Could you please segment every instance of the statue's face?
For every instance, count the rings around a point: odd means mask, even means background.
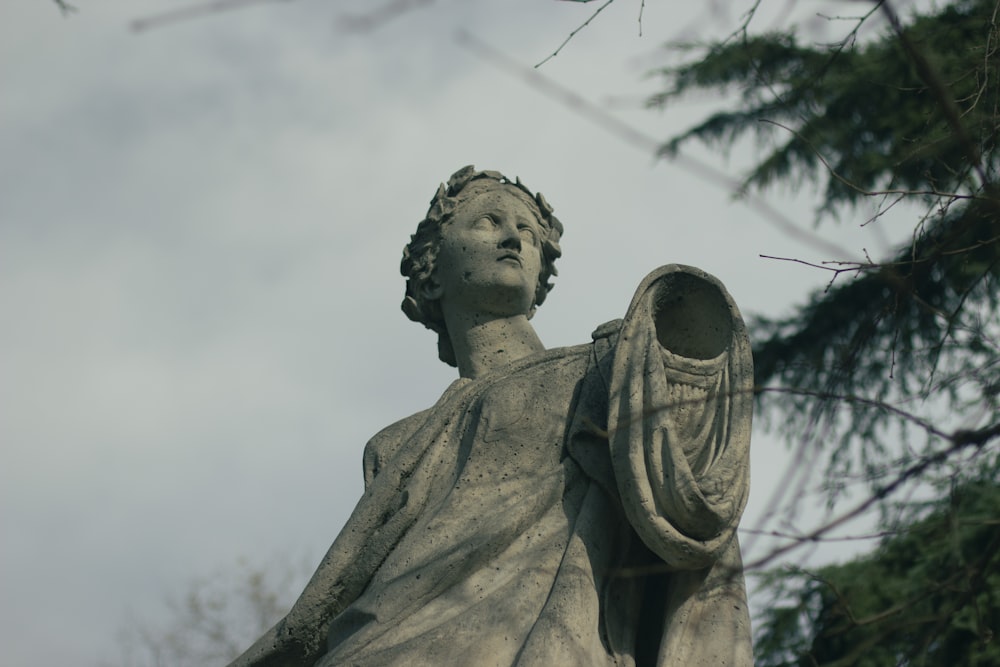
[[[441,227],[442,236],[433,277],[444,312],[457,308],[473,313],[497,316],[508,316],[529,313],[533,305],[542,265],[541,231],[534,207],[516,194],[511,186],[500,185],[482,190],[460,204],[450,220]]]

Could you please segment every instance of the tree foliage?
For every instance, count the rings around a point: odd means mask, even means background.
[[[242,653],[248,645],[287,613],[307,574],[304,564],[295,566],[280,560],[262,567],[242,561],[223,572],[193,581],[182,596],[166,599],[167,613],[164,622],[151,625],[133,617],[123,630],[121,640],[122,658],[106,664],[127,667],[206,667],[226,665]]]
[[[991,0],[970,0],[951,4],[935,14],[917,17],[904,33],[934,72],[924,75],[896,34],[858,45],[855,34],[832,46],[801,46],[794,32],[747,36],[711,46],[702,60],[662,72],[669,83],[668,91],[650,100],[655,106],[696,89],[740,89],[740,108],[716,114],[663,146],[669,155],[693,138],[711,144],[730,143],[747,134],[775,144],[744,179],[744,188],[762,189],[779,182],[813,181],[822,189],[819,216],[841,216],[855,211],[858,202],[875,194],[889,203],[906,196],[927,206],[910,242],[886,262],[838,265],[838,271],[858,273],[857,279],[819,293],[792,318],[758,321],[755,353],[758,385],[776,384],[829,394],[851,394],[886,400],[894,393],[909,396],[946,392],[954,403],[969,399],[970,383],[976,392],[975,401],[995,399],[998,355],[996,345],[997,280],[1000,275],[1000,231],[996,185],[1000,58],[997,53],[996,3]],[[831,408],[807,396],[794,401],[799,415]],[[937,87],[943,87],[949,98],[939,99]],[[952,372],[937,373],[942,364]],[[950,381],[932,382],[943,375]]]
[[[755,34],[745,25],[726,40],[701,46],[683,45],[695,57],[679,66],[659,70],[665,89],[649,101],[654,108],[700,91],[729,94],[737,103],[667,141],[661,152],[670,157],[694,140],[725,149],[746,137],[757,141],[759,156],[743,178],[743,192],[762,191],[777,185],[816,188],[816,225],[852,219],[877,226],[889,209],[903,201],[914,214],[911,240],[881,261],[850,262],[840,257],[816,266],[831,272],[830,284],[785,318],[756,320],[752,326],[758,399],[764,415],[788,438],[820,451],[833,507],[848,478],[864,479],[868,498],[840,518],[876,509],[893,536],[873,555],[810,576],[771,574],[768,580],[797,602],[766,613],[758,647],[763,664],[988,664],[973,651],[954,653],[959,624],[976,615],[980,640],[996,622],[996,601],[969,594],[970,587],[998,581],[997,560],[979,558],[975,549],[996,548],[1000,525],[984,522],[971,534],[942,527],[961,520],[949,493],[988,497],[996,517],[998,495],[981,492],[996,480],[996,457],[1000,439],[1000,187],[1000,139],[1000,4],[994,0],[953,0],[901,21],[890,2],[873,2],[842,39],[830,44],[807,44],[796,30]],[[896,500],[904,489],[936,493],[931,505]],[[902,612],[880,616],[878,612],[909,599],[920,600]],[[810,534],[819,539],[838,519]],[[943,609],[959,620],[945,622]]]
[[[973,665],[983,667],[1000,664],[1000,648],[992,635],[1000,620],[1000,532],[997,527],[1000,510],[1000,490],[993,479],[983,475],[954,489],[947,501],[930,515],[885,540],[875,552],[845,564],[829,566],[812,573],[796,570],[771,574],[773,601],[765,616],[766,622],[757,640],[758,667],[804,667],[817,664],[856,665],[860,667],[907,664],[922,665]]]

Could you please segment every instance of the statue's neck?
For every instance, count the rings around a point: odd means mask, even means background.
[[[477,378],[490,371],[525,357],[546,350],[525,315],[506,317],[491,317],[480,315],[454,315],[450,317],[446,312],[445,317],[449,335],[455,354],[460,376],[466,378]]]

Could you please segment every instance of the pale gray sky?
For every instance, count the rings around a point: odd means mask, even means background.
[[[695,264],[724,280],[745,313],[784,314],[827,276],[801,266],[760,259],[759,254],[834,260],[816,247],[792,240],[718,186],[623,142],[455,43],[461,27],[528,67],[550,53],[595,5],[534,0],[432,2],[364,35],[337,31],[337,17],[378,6],[361,0],[333,3],[308,0],[259,6],[134,34],[128,22],[180,5],[166,0],[80,1],[80,11],[64,19],[52,3],[37,0],[0,6],[0,402],[0,649],[3,665],[93,664],[116,656],[116,631],[135,613],[155,619],[165,597],[243,557],[259,563],[283,554],[318,562],[361,493],[360,456],[365,440],[387,424],[433,403],[455,372],[436,360],[434,337],[400,313],[399,255],[439,182],[465,163],[503,171],[545,194],[566,228],[556,287],[534,322],[549,347],[586,341],[596,324],[622,315],[640,278],[660,264]],[[670,3],[646,3],[642,38],[638,37],[638,1],[613,4],[541,72],[594,102],[621,96],[635,103],[613,113],[653,136],[666,137],[690,124],[713,100],[658,113],[641,110],[640,100],[657,86],[642,76],[664,40],[730,22]],[[779,480],[785,451],[763,436],[755,440],[753,515]],[[855,257],[885,247],[878,234],[856,230],[837,239]],[[808,203],[788,197],[772,200],[807,232],[813,223]]]

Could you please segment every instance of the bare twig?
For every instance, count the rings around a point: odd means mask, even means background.
[[[847,403],[854,403],[876,408],[892,414],[919,427],[930,435],[954,442],[958,442],[956,433],[950,434],[937,428],[927,421],[898,407],[883,401],[852,395],[837,394],[830,392],[816,391],[797,388],[775,387],[763,387],[758,390],[763,393],[776,393],[802,395],[824,400],[835,400]],[[998,430],[996,434],[1000,434],[1000,423],[993,427]]]
[[[858,262],[825,262],[818,264],[795,258],[787,258],[760,254],[759,257],[763,258],[802,264],[809,267],[818,268],[834,272],[824,289],[824,292],[828,292],[838,277],[845,272],[859,272],[865,268],[870,268],[869,266]],[[826,265],[831,263],[844,264],[851,264],[850,268],[837,268]]]
[[[53,0],[64,16],[68,16],[70,14],[78,11],[77,7],[66,2],[66,0]]]
[[[455,32],[456,41],[477,55],[516,76],[532,87],[584,118],[638,149],[662,158],[659,140],[625,123],[598,105],[587,100],[575,91],[565,87],[546,77],[536,69],[526,67],[464,30]],[[849,252],[835,244],[813,233],[803,230],[792,220],[765,200],[750,193],[744,193],[740,200],[788,236],[802,243],[834,256],[849,256]],[[731,194],[739,191],[741,182],[707,163],[690,156],[678,154],[670,159],[679,166],[695,174],[707,182],[723,189]]]
[[[1000,434],[1000,423],[991,428],[976,432],[975,436],[960,436],[959,431],[954,434],[951,446],[923,458],[916,463],[906,468],[890,483],[881,487],[852,509],[803,536],[801,540],[773,550],[768,554],[746,565],[745,569],[749,570],[761,568],[805,544],[818,540],[824,535],[858,517],[895,492],[907,482],[923,473],[932,466],[941,464],[954,454],[978,442],[983,442]],[[928,426],[935,433],[941,432]]]
[[[938,343],[932,349],[934,359],[926,381],[924,384],[925,390],[932,384],[940,362],[941,356],[946,340],[954,333],[958,319],[967,299],[977,286],[983,282],[986,278],[994,272],[1000,259],[994,259],[980,274],[977,279],[971,282],[961,295],[958,303],[947,320],[947,326]],[[994,238],[993,242],[999,240]]]
[[[556,48],[554,52],[535,65],[535,68],[538,68],[557,55],[576,34],[591,23],[591,21],[607,7],[615,1],[613,0],[606,0],[606,2],[602,5],[584,22],[570,33],[562,43]]]
[[[982,163],[982,156],[978,147],[968,134],[961,120],[961,114],[955,101],[949,92],[946,84],[941,78],[937,70],[930,62],[922,51],[913,43],[890,2],[886,0],[881,5],[882,10],[916,69],[920,77],[936,98],[939,106],[954,136],[963,147],[969,160],[980,179],[980,184],[984,187],[988,185],[989,181]]]
[[[848,601],[835,584],[819,575],[803,570],[806,575],[823,584],[829,588],[837,599],[841,608],[854,627],[870,625],[898,614],[914,604],[928,597],[934,593],[950,585],[960,578],[960,573],[953,574],[945,580],[922,590],[917,596],[879,612],[860,619],[856,617]]]
[[[883,201],[878,204],[876,213],[867,220],[859,225],[861,227],[865,227],[887,213],[899,203],[905,200],[906,196],[905,194],[898,194],[894,195],[895,198],[886,206],[884,202],[890,196],[887,194],[883,196]]]
[[[855,25],[845,36],[836,42],[828,45],[837,47],[834,56],[838,55],[848,46],[852,45],[856,42],[857,36],[861,28],[880,7],[883,0],[876,0],[873,4],[872,8],[864,14],[856,16],[830,16],[819,13],[817,15],[828,20],[837,20],[854,21]]]
[[[431,4],[434,0],[391,0],[377,8],[361,14],[349,14],[339,17],[337,21],[339,27],[346,32],[365,33],[372,31],[408,12]]]
[[[744,12],[741,23],[722,43],[725,43],[738,37],[744,39],[746,38],[749,25],[755,16],[757,11],[761,4],[762,0],[754,0],[753,4]]]
[[[960,429],[947,433],[913,414],[885,402],[861,397],[789,388],[762,388],[762,392],[787,393],[860,404],[878,408],[918,426],[929,434],[940,438],[950,443],[948,447],[922,457],[915,463],[905,468],[889,483],[876,489],[870,496],[850,510],[810,532],[803,535],[799,541],[773,550],[768,554],[746,566],[748,570],[762,567],[805,544],[815,542],[831,531],[859,516],[901,488],[904,484],[920,475],[933,466],[942,464],[955,454],[969,447],[981,448],[994,439],[1000,437],[1000,422],[980,429]]]
[[[983,94],[986,90],[988,86],[991,71],[989,59],[995,53],[997,46],[991,45],[998,30],[997,21],[998,12],[1000,12],[1000,2],[997,2],[990,20],[990,29],[987,35],[986,43],[984,49],[983,80],[974,98],[966,110],[963,115],[970,113],[978,104]]]
[[[874,264],[870,260],[866,263],[859,262],[837,261],[826,261],[819,264],[795,258],[789,258],[760,254],[759,257],[763,258],[802,264],[811,267],[833,272],[831,279],[824,291],[828,291],[837,277],[846,272],[859,272],[863,270],[870,269],[882,268],[882,265]],[[838,268],[830,264],[839,265],[848,265],[845,267]]]
[[[801,533],[795,534],[772,530],[741,528],[740,530],[744,533],[800,541],[806,540],[828,542],[861,541],[880,539],[891,536],[896,535],[898,531],[883,531],[862,535],[810,537]]]
[[[922,196],[935,196],[953,200],[972,199],[983,199],[976,195],[965,195],[953,192],[946,192],[935,190],[907,190],[901,189],[867,190],[858,186],[837,173],[815,145],[794,129],[775,121],[767,119],[759,119],[759,122],[776,126],[785,130],[793,135],[809,147],[834,179],[861,194],[868,196],[897,195],[907,196],[911,195]]]

